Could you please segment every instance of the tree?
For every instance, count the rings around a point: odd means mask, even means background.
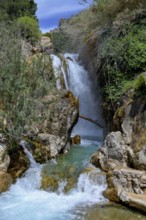
[[[4,15],[3,20],[7,19],[12,20],[14,20],[20,17],[25,16],[35,17],[35,13],[37,9],[37,6],[35,2],[34,4],[34,0],[22,0],[24,1],[16,0],[1,0],[0,3],[0,17],[1,19],[3,14]]]
[[[18,26],[20,29],[20,30],[22,37],[26,38],[27,39],[31,42],[33,43],[34,42],[39,40],[41,36],[41,32],[40,32],[38,23],[36,19],[35,18],[27,17],[29,16],[26,16],[18,18]]]

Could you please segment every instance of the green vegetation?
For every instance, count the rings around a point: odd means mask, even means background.
[[[135,79],[135,77],[146,70],[146,20],[144,10],[146,7],[146,2],[143,0],[126,0],[122,1],[114,0],[99,0],[96,6],[97,19],[98,29],[102,32],[103,29],[105,31],[100,35],[101,43],[94,42],[98,49],[97,54],[98,54],[97,65],[99,73],[100,73],[101,85],[104,96],[107,101],[112,102],[112,106],[115,103],[125,94],[131,89],[133,89],[136,96],[146,94],[143,81],[141,80],[142,76],[138,79]],[[95,41],[98,40],[99,36],[95,34]],[[140,84],[137,88],[133,85],[137,85]]]
[[[55,87],[55,81],[53,77],[51,61],[49,55],[37,55],[32,58],[28,60],[24,60],[22,56],[21,45],[21,40],[19,32],[17,31],[17,27],[13,26],[14,25],[9,26],[5,24],[4,25],[0,24],[0,40],[1,44],[0,57],[0,71],[1,69],[0,78],[0,129],[6,133],[10,138],[20,138],[26,132],[31,131],[33,126],[36,127],[43,121],[46,116],[44,112],[45,107],[40,100],[46,95],[51,93]]]
[[[68,51],[69,49],[70,51],[70,45],[71,41],[68,36],[64,31],[60,30],[61,31],[53,31],[52,30],[51,37],[53,44],[54,48],[53,46],[54,53],[64,53]]]
[[[22,37],[28,40],[32,43],[33,43],[37,41],[41,38],[41,31],[40,33],[38,22],[37,23],[36,19],[26,16],[18,18],[18,26],[21,33],[21,36],[24,36]]]
[[[21,36],[26,39],[26,40],[34,43],[36,41],[40,39],[41,33],[39,29],[38,21],[37,20],[35,14],[37,7],[36,2],[35,4],[34,0],[22,0],[24,1],[16,0],[1,0],[0,3],[0,20],[8,24],[13,24],[18,25]]]
[[[34,2],[34,0],[22,0],[24,1],[16,0],[1,0],[0,3],[0,20],[15,20],[20,17],[27,16],[31,17],[35,17],[35,13],[37,8],[37,6]]]
[[[142,23],[130,25],[125,26],[121,31],[120,36],[112,37],[111,39],[111,35],[107,36],[99,50],[99,58],[101,63],[100,65],[102,69],[101,71],[104,78],[104,82],[106,85],[104,90],[106,97],[110,100],[114,102],[118,100],[126,91],[127,87],[127,83],[132,86],[132,82],[135,75],[139,74],[139,72],[144,72],[146,68],[146,34],[145,36],[146,30],[146,21],[144,18]]]
[[[115,0],[98,0],[97,2],[89,11],[94,17],[86,27],[88,33],[85,41],[85,45],[88,45],[88,52],[95,58],[94,63],[98,76],[102,90],[105,100],[112,103],[112,107],[119,100],[131,89],[133,90],[135,96],[141,96],[146,95],[145,84],[145,76],[143,75],[137,78],[138,75],[146,71],[146,13],[145,15],[146,1],[144,0],[125,0],[121,1]],[[83,12],[80,16],[80,19],[83,15]]]
[[[138,77],[135,81],[134,86],[134,88],[136,92],[136,96],[141,96],[139,97],[144,96],[146,95],[146,73],[145,75],[143,74],[142,74],[139,76]]]
[[[138,90],[134,88],[135,82],[139,74],[146,71],[146,15],[145,11],[146,7],[146,0],[94,0],[95,4],[87,10],[61,23],[60,28],[70,39],[72,46],[76,51],[79,50],[82,54],[84,59],[91,65],[92,65],[97,72],[97,77],[99,80],[104,99],[114,106],[122,97],[126,93],[130,90],[134,92],[137,97]],[[145,93],[145,90],[140,94]]]

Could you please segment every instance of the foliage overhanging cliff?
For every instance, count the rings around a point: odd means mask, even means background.
[[[61,20],[58,34],[66,36],[69,40],[65,42],[63,50],[78,50],[82,57],[86,61],[87,66],[92,65],[96,74],[96,76],[99,80],[104,99],[112,105],[116,110],[117,104],[123,95],[133,88],[135,96],[143,97],[146,93],[146,83],[144,75],[139,76],[139,74],[144,72],[146,68],[146,4],[145,0],[126,0],[122,1],[114,0],[97,0],[92,7],[85,11],[84,11],[68,20]],[[57,43],[56,38],[55,38],[53,43]]]

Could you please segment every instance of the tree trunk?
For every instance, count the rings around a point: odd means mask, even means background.
[[[94,120],[90,118],[83,115],[79,115],[79,117],[92,123],[96,125],[101,128],[103,128],[103,126],[96,120]]]

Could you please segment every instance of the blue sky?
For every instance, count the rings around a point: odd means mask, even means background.
[[[35,1],[37,4],[38,9],[36,14],[38,18],[39,22],[40,28],[43,33],[48,31],[58,26],[59,20],[62,18],[68,18],[73,15],[76,14],[82,10],[83,10],[89,6],[89,4],[80,4],[79,1],[81,0],[35,0]],[[93,0],[89,0],[90,2]]]

